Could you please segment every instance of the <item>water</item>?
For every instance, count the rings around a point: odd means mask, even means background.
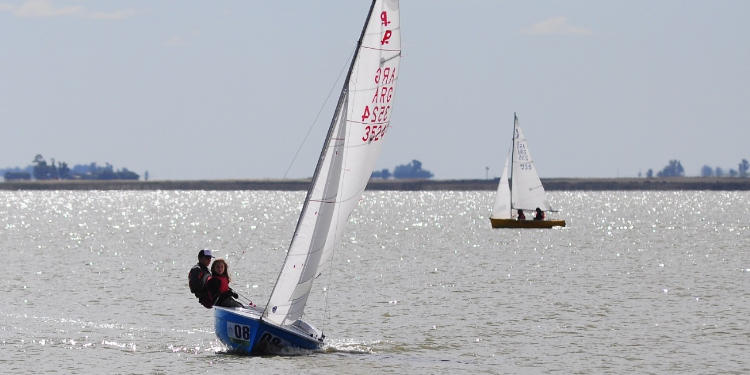
[[[750,215],[749,192],[552,192],[549,199],[562,210],[569,227],[550,230],[492,230],[487,219],[493,198],[492,192],[366,192],[350,223],[334,259],[334,274],[316,281],[305,319],[325,331],[328,339],[324,352],[299,357],[244,357],[226,354],[213,332],[213,312],[200,306],[188,291],[186,277],[201,247],[211,248],[228,260],[235,290],[263,305],[276,279],[304,197],[304,192],[49,191],[45,192],[0,192],[0,251],[5,262],[0,295],[0,373],[116,373],[139,374],[248,372],[324,374],[545,373],[750,373]]]

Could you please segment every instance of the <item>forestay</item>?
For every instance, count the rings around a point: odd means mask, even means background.
[[[533,210],[538,207],[545,211],[551,210],[544,189],[536,170],[535,165],[529,150],[527,141],[519,125],[518,117],[514,115],[514,124],[511,181],[511,201],[512,209],[516,209]]]
[[[383,139],[388,133],[401,52],[400,39],[399,0],[374,0],[372,5],[348,74],[309,190],[282,270],[264,312],[263,319],[278,324],[291,324],[302,317],[314,278],[320,274],[321,265],[328,262],[339,239],[350,214],[360,198],[370,177],[381,149]]]

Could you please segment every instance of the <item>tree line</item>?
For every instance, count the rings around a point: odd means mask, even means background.
[[[701,168],[701,177],[746,177],[750,176],[750,164],[747,159],[742,159],[736,170],[731,168],[725,172],[723,168],[719,167],[712,168],[711,166],[705,165]],[[655,175],[658,177],[680,177],[684,176],[684,168],[679,160],[670,160],[667,166],[666,166]],[[652,169],[649,169],[646,174],[646,178],[650,178],[654,177],[654,173]]]
[[[93,162],[87,165],[76,165],[71,168],[66,162],[56,162],[53,157],[48,163],[41,154],[37,154],[33,160],[31,165],[24,169],[18,168],[6,169],[4,175],[5,181],[20,180],[31,180],[32,178],[36,180],[138,180],[141,176],[125,168],[115,170],[111,164],[107,163],[102,167]]]
[[[431,178],[435,175],[428,170],[423,169],[421,161],[413,160],[410,163],[396,166],[392,174],[388,169],[383,169],[379,171],[374,171],[371,176],[371,178],[376,178],[387,179],[391,177],[398,179],[427,179]]]

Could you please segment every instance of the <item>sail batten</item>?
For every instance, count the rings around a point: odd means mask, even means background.
[[[374,0],[371,6],[339,98],[319,160],[283,267],[263,315],[264,319],[279,325],[290,324],[301,318],[314,281],[330,258],[351,212],[357,203],[369,179],[390,125],[390,116],[401,53],[398,0]]]

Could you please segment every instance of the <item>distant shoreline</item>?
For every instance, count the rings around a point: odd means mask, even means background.
[[[215,190],[220,191],[243,190],[267,190],[292,191],[307,190],[310,180],[306,179],[237,179],[235,180],[173,180],[151,181],[115,180],[75,180],[13,181],[0,183],[0,190],[21,190],[25,191],[36,190]],[[743,191],[750,190],[750,178],[723,177],[721,178],[680,177],[676,178],[551,178],[541,179],[546,191],[574,191],[587,190],[596,191],[619,190],[708,190]],[[414,191],[437,191],[442,190],[465,191],[493,191],[497,189],[498,179],[448,180],[387,180],[373,179],[368,183],[367,190]]]

